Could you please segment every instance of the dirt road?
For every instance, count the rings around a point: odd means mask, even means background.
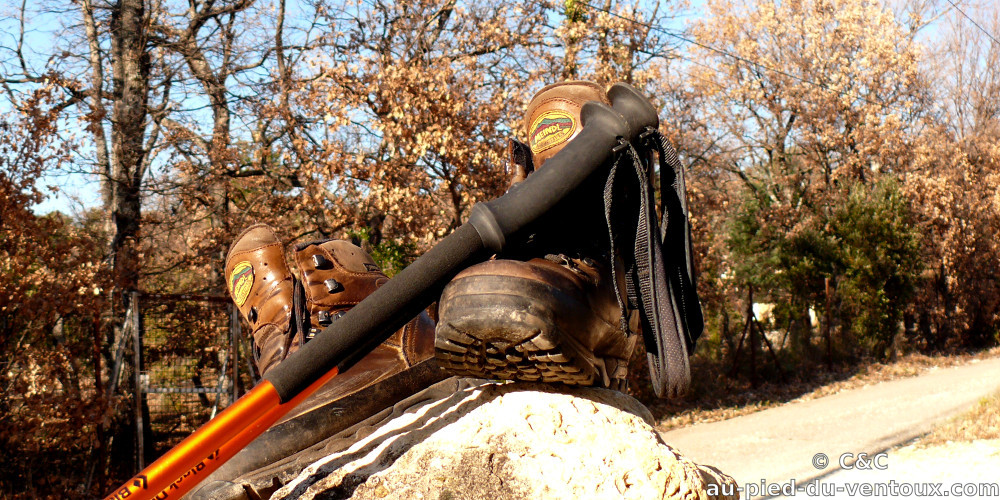
[[[877,454],[926,433],[936,424],[965,410],[981,398],[1000,390],[1000,359],[987,359],[956,367],[937,369],[915,377],[876,384],[809,401],[790,403],[779,407],[724,421],[686,427],[662,433],[666,442],[697,462],[715,466],[736,479],[738,484],[785,483],[794,478],[798,485],[844,477],[857,478],[860,471],[847,475],[837,462],[845,454]],[[907,465],[899,461],[894,467],[891,456],[881,460],[891,477],[903,477]],[[963,467],[961,458],[951,460],[947,467]],[[999,472],[995,477],[962,479],[1000,481]],[[826,456],[825,467],[814,466],[813,461],[824,463],[821,453]]]

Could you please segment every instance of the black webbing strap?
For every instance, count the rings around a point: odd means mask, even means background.
[[[669,286],[681,311],[682,326],[689,351],[693,350],[695,342],[702,332],[704,323],[702,310],[697,292],[693,262],[693,252],[686,198],[685,174],[675,150],[661,133],[653,130],[645,139],[644,147],[654,148],[658,154],[660,170],[660,189],[662,216],[660,228],[666,262],[668,269]]]
[[[533,159],[531,150],[528,144],[521,142],[511,137],[508,141],[508,163],[506,172],[507,178],[512,179],[514,183],[522,180],[534,171]]]
[[[631,308],[626,306],[624,294],[635,290],[631,280],[631,267],[621,270],[617,269],[620,259],[617,248],[615,227],[617,227],[612,214],[612,202],[614,198],[615,185],[618,167],[624,157],[619,152],[627,146],[627,141],[620,140],[619,149],[613,163],[606,181],[603,194],[604,212],[607,225],[610,244],[609,258],[613,276],[612,282],[619,307],[622,312],[620,321],[620,325],[623,332],[629,332],[628,317],[627,311]],[[621,290],[617,276],[617,272],[624,272],[626,277],[626,290]],[[629,306],[634,306],[634,297],[628,296]]]
[[[651,379],[656,394],[661,397],[675,397],[685,393],[690,383],[687,337],[676,295],[669,282],[667,265],[656,217],[653,188],[649,180],[649,168],[631,144],[624,143],[618,148],[619,154],[610,171],[604,190],[605,216],[609,229],[612,262],[622,257],[626,274],[626,290],[620,290],[617,280],[613,280],[619,304],[623,309],[623,327],[625,327],[625,294],[631,306],[638,306],[642,323],[643,337],[648,355]],[[634,176],[619,177],[619,165],[624,161],[632,163]],[[619,240],[630,240],[634,251],[630,254],[619,255]],[[620,234],[626,227],[629,233]]]

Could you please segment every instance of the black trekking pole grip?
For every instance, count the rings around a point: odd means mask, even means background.
[[[584,128],[580,135],[526,180],[511,187],[507,194],[497,199],[474,206],[468,223],[475,227],[486,245],[496,253],[506,248],[506,239],[521,232],[526,226],[537,220],[578,191],[585,181],[606,164],[621,140],[632,142],[649,129],[658,128],[658,116],[655,108],[638,90],[626,83],[616,83],[607,92],[612,105],[612,113],[605,105],[595,102],[586,103],[580,113]],[[586,134],[588,128],[592,131],[611,132],[615,137],[608,135],[592,138]],[[573,145],[578,143],[585,143],[577,147]],[[602,199],[598,193],[596,200]]]
[[[390,280],[367,297],[264,376],[274,387],[283,401],[287,401],[336,366],[341,374],[384,341],[440,296],[441,290],[462,269],[485,260],[512,242],[508,240],[566,198],[595,172],[605,166],[622,139],[633,140],[648,126],[655,125],[646,115],[623,108],[630,116],[624,116],[602,103],[588,102],[583,106],[581,114],[583,127],[579,135],[541,168],[500,198],[474,206],[469,220]]]
[[[645,96],[632,86],[626,83],[620,82],[615,84],[609,89],[607,94],[614,110],[623,116],[632,135],[628,138],[632,143],[641,134],[650,129],[657,129],[659,125],[657,110]]]

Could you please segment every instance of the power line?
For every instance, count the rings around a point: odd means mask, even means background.
[[[647,28],[651,30],[659,32],[682,41],[702,48],[740,61],[749,64],[761,67],[768,70],[797,80],[801,82],[817,86],[832,91],[834,90],[819,83],[790,74],[786,72],[761,63],[697,41],[687,37],[667,30],[651,24],[634,19],[585,3],[583,4],[587,7],[607,14],[612,16]]]
[[[998,41],[995,37],[969,16],[957,5],[951,0],[947,0],[949,4],[950,4],[964,16],[968,20],[996,44],[1000,45],[1000,41]]]
[[[853,96],[846,92],[833,89],[821,83],[789,73],[762,63],[698,41],[645,22],[630,18],[590,4],[586,2],[581,2],[583,6],[595,11],[601,12],[645,28],[655,31],[715,53],[728,57],[746,64],[759,67],[809,85],[852,99],[859,99],[871,105],[885,107],[885,103],[877,103],[859,95]],[[700,64],[693,60],[678,53],[678,57],[693,63]]]

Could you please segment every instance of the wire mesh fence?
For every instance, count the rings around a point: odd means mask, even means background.
[[[136,356],[140,371],[138,396],[141,403],[141,447],[146,449],[146,456],[158,456],[176,444],[237,399],[253,383],[241,351],[238,321],[231,303],[223,297],[144,294],[138,300],[139,319]]]

